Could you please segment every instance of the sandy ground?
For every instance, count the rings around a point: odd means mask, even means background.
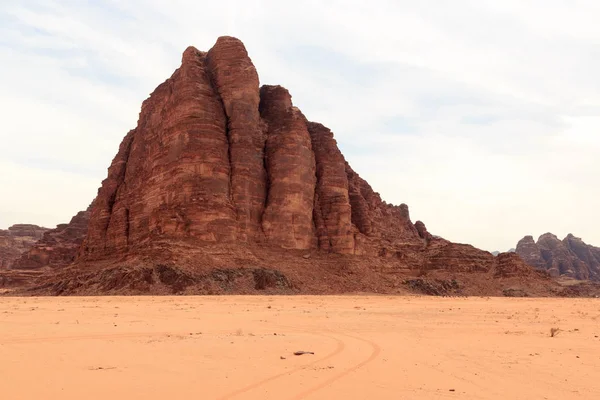
[[[78,298],[0,298],[0,397],[6,399],[412,399],[600,399],[600,304],[599,300],[394,297],[100,297]],[[296,350],[313,351],[314,355],[293,356]],[[555,337],[549,337],[552,326],[562,329]]]

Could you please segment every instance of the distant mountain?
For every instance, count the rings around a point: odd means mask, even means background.
[[[494,256],[498,256],[501,253],[503,252],[500,251],[493,251],[490,253]],[[513,253],[517,250],[514,248],[512,248],[506,251],[508,253]]]
[[[35,225],[27,224],[17,224],[8,228],[8,230],[0,230],[0,269],[8,269],[12,264],[21,254],[29,249],[48,229],[46,228]]]
[[[564,276],[582,280],[591,280],[600,281],[600,248],[586,244],[582,239],[570,234],[561,241],[555,234],[547,233],[540,236],[536,243],[532,236],[526,236],[518,242],[516,250],[517,254],[527,263],[537,268],[547,270],[553,277]]]

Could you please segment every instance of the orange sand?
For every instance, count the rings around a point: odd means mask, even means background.
[[[0,396],[4,399],[389,399],[600,399],[600,304],[599,300],[393,297],[103,297],[75,298],[0,298]],[[293,356],[296,350],[313,351],[314,355]],[[549,335],[552,326],[562,329],[555,338]]]

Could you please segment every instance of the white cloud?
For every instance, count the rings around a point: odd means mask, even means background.
[[[413,219],[422,219],[434,233],[490,250],[511,248],[521,236],[551,231],[561,236],[571,232],[598,246],[600,160],[596,157],[600,150],[600,58],[598,54],[600,7],[594,0],[553,1],[483,0],[433,1],[281,1],[269,0],[208,2],[143,0],[94,2],[38,0],[22,0],[0,4],[0,107],[4,111],[0,153],[0,227],[23,221],[51,225],[66,221],[91,201],[124,134],[135,125],[142,100],[178,66],[181,53],[189,44],[207,50],[221,34],[236,35],[244,41],[264,83],[276,83],[287,87],[306,116],[330,127],[351,164],[387,201],[409,204]]]

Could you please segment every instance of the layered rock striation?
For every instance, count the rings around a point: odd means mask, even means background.
[[[137,127],[125,137],[104,181],[91,212],[89,231],[79,255],[88,260],[134,251],[158,239],[192,239],[196,244],[239,243],[267,245],[290,249],[317,249],[338,254],[366,254],[393,253],[405,245],[419,246],[431,237],[426,231],[413,225],[406,205],[395,206],[385,203],[359,175],[355,173],[343,157],[330,130],[320,124],[308,121],[298,108],[293,106],[290,93],[281,86],[259,86],[258,75],[241,40],[221,36],[210,51],[202,52],[190,46],[183,54],[181,67],[143,103]]]
[[[501,293],[502,285],[518,284],[523,277],[543,276],[517,257],[491,254],[468,245],[452,243],[430,233],[423,222],[412,223],[407,205],[389,205],[351,167],[340,151],[330,129],[319,123],[309,121],[293,103],[289,91],[278,85],[259,85],[258,75],[243,44],[235,38],[223,37],[206,53],[189,46],[183,54],[181,66],[143,102],[137,126],[125,136],[90,209],[87,233],[72,267],[58,271],[39,287],[54,294],[171,292],[184,293],[250,293],[262,286],[268,274],[272,289],[316,293],[340,293],[351,291],[399,293],[408,274],[432,275],[437,279],[467,277],[473,288],[461,293]],[[259,280],[252,283],[249,270],[258,271]],[[539,282],[532,277],[533,287]]]
[[[545,270],[555,277],[563,276],[581,280],[591,280],[600,281],[600,248],[586,244],[583,240],[570,234],[562,240],[549,232],[540,236],[537,242],[530,236],[526,236],[518,242],[516,250],[517,254],[527,263],[536,268]]]

